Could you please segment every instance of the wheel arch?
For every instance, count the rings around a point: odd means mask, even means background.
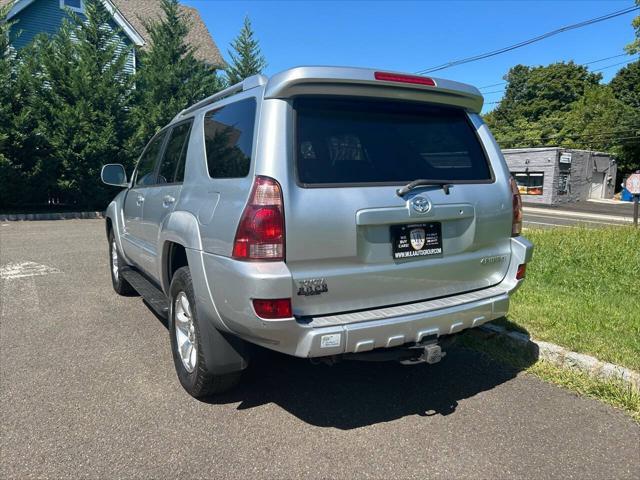
[[[186,250],[191,249],[200,251],[202,248],[199,226],[196,218],[192,214],[182,211],[179,211],[169,214],[163,223],[159,237],[160,253],[160,267],[162,287],[165,293],[168,293],[172,277],[176,270],[182,266],[188,266]]]

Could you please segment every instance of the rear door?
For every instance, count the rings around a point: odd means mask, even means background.
[[[168,138],[158,164],[156,177],[154,186],[147,189],[145,193],[145,198],[142,216],[141,234],[143,242],[147,245],[155,260],[159,252],[158,238],[163,223],[168,214],[172,212],[179,197],[184,177],[184,172],[188,141],[192,123],[192,119],[172,126],[168,134]],[[159,272],[153,272],[154,276],[159,280]]]
[[[123,244],[126,255],[137,264],[140,265],[148,255],[148,247],[145,247],[144,240],[143,208],[149,190],[156,182],[156,162],[161,151],[165,137],[167,131],[162,131],[151,140],[140,157],[132,179],[132,186],[128,191],[125,199],[123,213],[125,228],[122,238],[127,241]]]
[[[496,179],[476,131],[466,112],[461,109],[398,101],[319,97],[300,97],[294,101],[295,121],[294,159],[295,185],[290,185],[285,203],[286,233],[286,260],[295,282],[294,311],[299,315],[325,314],[419,301],[488,287],[500,282],[506,273],[510,252],[511,207],[507,179]],[[434,183],[447,182],[448,188],[437,185],[419,187],[402,196],[397,193],[398,188],[416,179],[429,179]]]

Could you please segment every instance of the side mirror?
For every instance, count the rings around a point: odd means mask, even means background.
[[[120,187],[128,187],[126,172],[124,168],[121,164],[107,164],[102,167],[101,174],[101,178],[102,182],[108,185]]]

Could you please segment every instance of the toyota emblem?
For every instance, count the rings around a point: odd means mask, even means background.
[[[418,213],[423,214],[429,212],[431,208],[431,202],[427,198],[420,196],[415,196],[411,201],[412,208]]]

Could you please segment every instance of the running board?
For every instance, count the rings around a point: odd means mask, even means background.
[[[157,314],[164,318],[168,318],[169,301],[165,294],[153,283],[141,274],[135,270],[127,268],[121,272],[122,277],[137,291]]]

